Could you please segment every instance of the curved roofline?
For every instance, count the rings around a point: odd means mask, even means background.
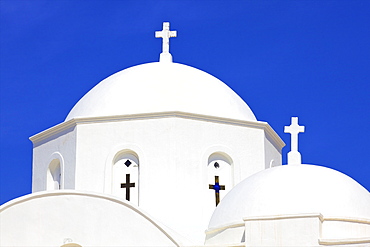
[[[110,201],[114,203],[117,203],[121,205],[130,209],[143,217],[152,224],[165,235],[177,246],[183,246],[185,240],[181,240],[174,236],[173,237],[174,233],[170,230],[163,226],[141,209],[129,202],[116,197],[105,194],[100,193],[83,191],[71,190],[55,190],[51,191],[45,191],[37,192],[20,197],[7,202],[0,206],[0,214],[9,208],[36,199],[48,197],[69,195],[82,196],[97,198]]]

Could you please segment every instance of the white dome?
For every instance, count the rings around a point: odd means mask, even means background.
[[[74,118],[87,117],[93,117],[160,112],[176,111],[228,118],[240,120],[256,121],[255,116],[248,106],[239,96],[220,80],[209,74],[189,66],[175,63],[154,62],[135,66],[121,71],[109,77],[102,81],[87,93],[72,109],[66,119],[66,121]]]
[[[320,213],[325,217],[345,217],[366,219],[370,219],[370,193],[363,187],[350,177],[344,174],[329,168],[312,165],[285,165],[264,170],[249,177],[233,188],[222,200],[214,212],[209,224],[209,229],[211,229],[230,224],[242,222],[244,217],[268,216],[279,215],[309,213]]]

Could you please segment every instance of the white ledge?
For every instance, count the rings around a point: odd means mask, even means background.
[[[220,226],[219,227],[210,229],[205,231],[206,234],[211,234],[213,233],[222,231],[226,229],[232,228],[243,227],[245,226],[244,222],[234,222],[236,223],[227,224]]]
[[[222,124],[228,124],[232,125],[262,129],[266,132],[266,136],[272,143],[279,150],[283,148],[285,144],[282,140],[277,134],[271,127],[268,123],[259,121],[250,121],[240,120],[211,116],[175,111],[169,112],[147,113],[139,114],[123,115],[107,116],[97,117],[79,118],[75,118],[52,127],[30,137],[29,139],[36,145],[46,139],[51,137],[56,134],[65,131],[72,131],[75,126],[81,124],[87,124],[107,122],[114,122],[136,120],[167,118],[171,117],[188,119],[202,121],[217,123]]]
[[[353,244],[357,244],[370,243],[370,238],[349,238],[347,239],[319,239],[319,244],[322,245],[336,245]]]
[[[243,247],[247,246],[245,244],[245,242],[241,242],[243,243],[226,244],[222,245],[224,247]],[[220,245],[204,245],[207,247],[220,247]]]
[[[247,217],[243,218],[244,221],[248,221],[263,220],[277,220],[283,219],[302,218],[309,218],[318,217],[322,222],[324,219],[324,218],[322,214],[318,213],[306,213],[304,214],[296,214],[278,215],[259,216]]]
[[[366,224],[370,224],[370,219],[360,218],[341,217],[324,217],[324,222],[327,221],[337,221],[348,222],[357,223]]]

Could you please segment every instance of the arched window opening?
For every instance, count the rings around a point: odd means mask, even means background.
[[[232,172],[233,164],[231,157],[224,153],[216,152],[209,156],[208,161],[207,171],[208,191],[207,196],[208,194],[208,201],[212,202],[213,206],[217,206],[218,204],[230,189],[232,188],[233,184]]]
[[[118,153],[115,157],[113,162],[112,183],[112,194],[119,197],[129,201],[137,205],[139,204],[139,159],[136,153],[132,151],[127,150]]]
[[[61,189],[61,175],[62,177],[61,171],[61,167],[59,159],[53,159],[49,165],[47,173],[47,190],[57,190]]]

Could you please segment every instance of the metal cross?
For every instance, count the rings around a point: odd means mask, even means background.
[[[169,53],[169,38],[178,36],[177,35],[177,31],[170,31],[169,29],[170,23],[168,22],[164,22],[163,25],[163,30],[161,31],[156,31],[155,33],[155,37],[157,38],[161,38],[163,39],[162,44],[162,53]]]
[[[130,201],[130,189],[131,187],[135,187],[135,183],[130,183],[130,174],[126,174],[126,181],[125,185],[124,183],[121,184],[121,188],[126,188],[126,200]]]
[[[215,176],[215,184],[213,185],[210,184],[209,187],[209,189],[211,189],[215,190],[216,203],[216,207],[219,204],[220,200],[219,191],[221,190],[225,190],[225,185],[219,185],[219,176]]]

